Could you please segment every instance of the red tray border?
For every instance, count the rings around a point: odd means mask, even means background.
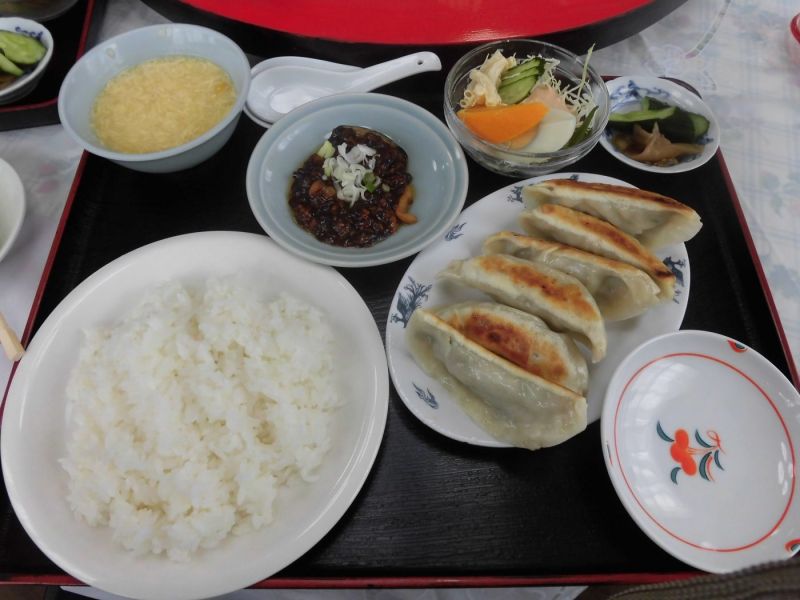
[[[510,10],[514,17],[500,16],[500,22],[491,21],[478,27],[469,22],[472,12],[463,20],[462,11],[453,11],[451,7],[434,3],[430,10],[434,13],[433,20],[450,12],[449,22],[441,23],[445,31],[431,34],[432,30],[424,23],[411,32],[405,28],[409,23],[386,21],[387,14],[372,14],[367,10],[359,13],[359,26],[355,34],[341,27],[336,15],[320,22],[302,18],[309,6],[302,4],[296,11],[275,11],[271,5],[255,0],[235,2],[220,2],[216,0],[179,0],[191,8],[217,17],[295,36],[343,43],[430,46],[468,44],[482,44],[496,39],[513,38],[538,38],[551,34],[605,24],[615,19],[635,18],[640,11],[649,9],[654,0],[627,0],[622,10],[618,7],[619,1],[593,2],[591,7],[577,5],[564,7],[569,15],[565,18],[558,10],[538,19],[547,21],[544,25],[521,27],[513,21],[531,22],[539,12],[539,6],[532,3],[530,15],[524,12],[525,1]],[[356,10],[371,3],[367,1],[357,1]],[[575,14],[582,14],[579,21],[571,21]],[[585,16],[588,8],[592,16]]]
[[[75,60],[76,61],[82,56],[86,49],[90,28],[94,14],[95,0],[87,0],[86,11],[83,22],[82,28]],[[36,103],[29,104],[0,107],[0,114],[8,114],[23,111],[47,108],[57,104],[58,96],[54,98]]]
[[[600,573],[525,577],[461,575],[457,576],[365,577],[302,578],[276,577],[265,579],[249,587],[256,589],[349,589],[372,588],[515,587],[522,586],[612,584],[623,585],[637,585],[681,580],[703,575],[695,571],[661,573]],[[800,377],[770,289],[741,205],[721,150],[716,155],[752,260],[754,264],[787,361],[792,381],[796,388],[800,386]],[[89,154],[84,151],[79,162],[68,197],[53,240],[22,336],[23,346],[28,345],[46,286],[62,239],[67,220],[79,188]],[[0,579],[0,585],[86,585],[67,574],[5,574]],[[6,398],[16,369],[17,363],[12,369],[0,406],[0,419],[1,423]]]

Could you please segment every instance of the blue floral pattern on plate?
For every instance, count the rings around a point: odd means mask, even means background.
[[[674,260],[671,256],[667,256],[663,261],[666,266],[672,271],[676,278],[676,286],[673,299],[673,302],[679,303],[678,297],[682,294],[683,289],[685,285],[683,270],[686,266],[686,260],[682,259]]]
[[[18,25],[14,28],[15,32],[25,35],[34,39],[41,43],[42,41],[43,31],[39,31],[27,30],[22,27]]]
[[[423,301],[428,299],[428,294],[433,286],[432,284],[417,283],[412,277],[408,277],[409,281],[403,287],[404,292],[399,293],[397,303],[396,312],[391,315],[391,323],[402,323],[403,328],[407,327],[409,321],[414,311],[422,305]]]
[[[522,194],[523,185],[517,185],[512,187],[506,199],[508,202],[517,203],[523,203]]]
[[[452,227],[445,235],[445,241],[452,241],[462,236],[463,235],[462,230],[466,224],[466,222],[458,223],[452,226]]]
[[[646,96],[653,97],[666,102],[670,102],[672,97],[670,93],[662,88],[656,87],[647,87],[639,86],[635,81],[631,79],[626,86],[621,87],[614,91],[609,97],[612,111],[624,104],[635,101],[639,101]]]
[[[413,381],[412,384],[418,397],[426,403],[430,408],[434,409],[438,409],[439,407],[438,403],[435,398],[434,394],[427,388],[423,389],[415,383]]]

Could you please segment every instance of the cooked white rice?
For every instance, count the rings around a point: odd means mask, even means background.
[[[273,521],[272,504],[280,488],[296,476],[311,482],[330,445],[329,428],[337,400],[332,351],[333,335],[321,311],[285,294],[269,302],[231,278],[209,280],[200,290],[170,283],[153,290],[113,328],[88,331],[67,390],[69,402],[67,456],[61,461],[69,476],[68,500],[74,512],[92,526],[110,526],[115,540],[136,554],[165,553],[173,560],[183,561],[200,548],[213,548],[231,532],[239,534],[256,530]]]

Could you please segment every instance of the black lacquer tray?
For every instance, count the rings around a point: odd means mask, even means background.
[[[650,541],[627,514],[608,479],[600,445],[599,422],[563,445],[535,452],[515,449],[488,449],[455,442],[429,429],[409,413],[392,388],[386,433],[374,469],[356,501],[332,531],[312,550],[260,587],[430,586],[662,581],[696,574]],[[183,172],[163,175],[141,174],[88,154],[83,156],[25,332],[27,340],[52,310],[77,284],[108,262],[144,244],[175,235],[204,230],[261,231],[250,210],[245,191],[245,174],[250,153],[264,131],[243,116],[233,137],[219,153],[204,164]],[[605,174],[679,199],[698,210],[705,225],[699,235],[687,244],[692,272],[691,294],[683,328],[711,330],[742,341],[764,355],[798,385],[794,365],[747,228],[721,154],[699,169],[682,174],[656,175],[624,166],[599,146],[569,170]],[[38,551],[15,518],[3,490],[0,496],[0,581],[62,583],[74,582]],[[394,291],[412,258],[374,268],[340,270],[366,300],[382,333]],[[414,101],[441,117],[442,72],[419,76],[380,90]],[[471,161],[468,205],[512,181],[486,171]]]

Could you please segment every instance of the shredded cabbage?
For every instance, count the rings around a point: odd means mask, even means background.
[[[588,72],[588,63],[593,47],[589,50],[584,66],[580,82],[576,85],[570,85],[557,79],[554,73],[556,67],[560,61],[553,59],[547,59],[545,62],[545,68],[544,73],[538,83],[546,85],[553,89],[564,101],[575,115],[579,124],[595,108],[596,104],[593,99],[590,91],[584,90],[585,83]]]
[[[506,58],[499,49],[488,56],[480,67],[469,72],[470,80],[459,104],[463,108],[478,106],[497,106],[503,104],[497,89],[503,73],[525,60],[517,60],[514,56]],[[531,93],[541,94],[544,86],[549,88],[562,99],[567,109],[575,115],[579,124],[590,114],[596,105],[592,98],[591,92],[585,89],[588,72],[588,65],[594,46],[587,53],[580,81],[577,85],[569,85],[556,78],[555,70],[559,63],[557,59],[529,56],[525,59],[538,58],[544,60],[544,72],[534,87]],[[534,100],[526,99],[521,102],[529,102]]]

